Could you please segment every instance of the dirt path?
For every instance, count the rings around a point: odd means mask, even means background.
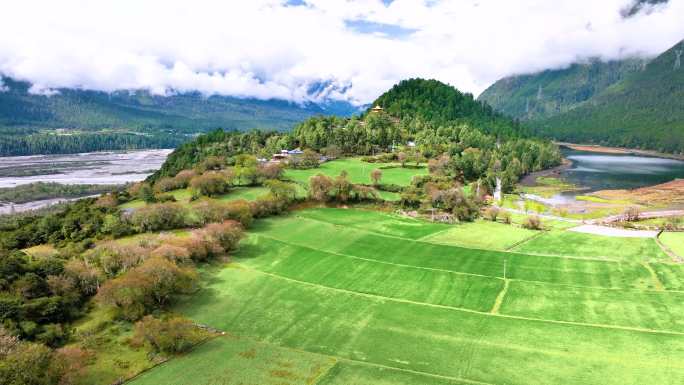
[[[662,210],[664,211],[659,211],[643,212],[639,214],[640,219],[647,219],[680,216],[684,216],[684,210]],[[622,215],[614,215],[606,217],[596,219],[586,222],[589,223],[607,223],[619,221],[625,217]]]
[[[637,238],[656,238],[658,231],[642,230],[631,230],[591,224],[586,224],[569,229],[569,231],[614,237]]]

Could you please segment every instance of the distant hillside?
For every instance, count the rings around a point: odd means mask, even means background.
[[[197,93],[188,93],[169,96],[154,96],[145,91],[107,93],[94,91],[59,89],[59,93],[48,97],[29,93],[30,84],[3,78],[3,90],[0,94],[0,155],[18,155],[34,153],[87,151],[109,149],[157,147],[175,146],[196,134],[220,128],[234,130],[262,129],[273,130],[289,130],[298,122],[313,115],[326,114],[348,116],[357,111],[355,107],[345,102],[332,101],[321,104],[308,103],[303,105],[280,100],[262,100],[220,96],[206,97]],[[55,136],[55,129],[67,129],[59,131]]]
[[[563,69],[547,70],[539,73],[507,77],[498,81],[488,88],[479,96],[478,100],[488,103],[498,111],[522,121],[535,121],[544,119],[570,111],[576,108],[610,86],[622,80],[630,74],[642,70],[646,64],[648,60],[635,58],[618,61],[604,62],[597,59],[593,59],[584,63],[577,63]]]
[[[417,119],[430,122],[436,125],[457,122],[467,123],[485,133],[506,136],[515,136],[526,135],[525,130],[518,123],[506,116],[497,112],[487,102],[475,100],[470,93],[462,93],[454,87],[436,80],[409,79],[400,82],[375,100],[372,106],[380,106],[390,115],[400,119]]]
[[[519,119],[536,134],[563,141],[590,143],[648,149],[676,153],[684,152],[684,66],[677,52],[684,52],[684,43],[680,43],[652,60],[634,59],[605,63],[594,61],[583,64],[576,64],[566,69],[545,71],[537,74],[511,77],[500,80],[485,91],[478,99],[491,104],[499,111]]]
[[[677,56],[684,52],[684,43],[679,43],[647,64],[643,71],[634,72],[621,81],[605,89],[572,111],[530,124],[538,134],[566,141],[586,142],[678,153],[684,152],[684,71],[683,58]]]

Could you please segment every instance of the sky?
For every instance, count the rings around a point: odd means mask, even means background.
[[[0,5],[0,71],[2,75],[33,83],[31,93],[51,95],[58,88],[76,88],[106,91],[142,89],[161,95],[190,91],[262,99],[278,98],[298,102],[337,99],[359,104],[369,103],[398,81],[412,77],[434,78],[476,95],[501,77],[561,67],[593,56],[608,60],[634,56],[655,56],[684,38],[684,0],[671,0],[665,4],[645,7],[631,18],[623,16],[634,0],[219,0],[13,0]]]

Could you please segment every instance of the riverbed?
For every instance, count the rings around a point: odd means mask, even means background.
[[[0,157],[0,188],[8,188],[36,182],[52,182],[64,184],[79,184],[120,185],[131,182],[141,181],[160,168],[172,150],[166,149],[85,153],[61,155],[44,155],[5,157]],[[0,214],[15,211],[22,211],[40,208],[57,203],[66,199],[55,198],[41,201],[28,202],[21,205],[12,205],[0,202]]]

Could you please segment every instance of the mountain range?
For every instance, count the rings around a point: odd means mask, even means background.
[[[681,56],[684,49],[683,41],[654,58],[630,58],[617,61],[603,62],[596,59],[574,64],[566,68],[504,78],[492,85],[479,96],[479,100],[488,103],[497,110],[521,121],[536,134],[556,140],[648,149],[674,153],[684,152],[684,67]]]
[[[75,89],[59,89],[48,96],[30,92],[31,84],[3,77],[0,95],[0,155],[25,155],[35,153],[60,153],[155,147],[173,147],[197,134],[220,128],[228,130],[289,130],[297,123],[311,116],[324,114],[329,115],[348,116],[361,110],[347,102],[325,99],[320,102],[295,103],[278,99],[264,100],[223,96],[207,96],[194,92],[164,96],[154,95],[144,90],[105,92]]]

